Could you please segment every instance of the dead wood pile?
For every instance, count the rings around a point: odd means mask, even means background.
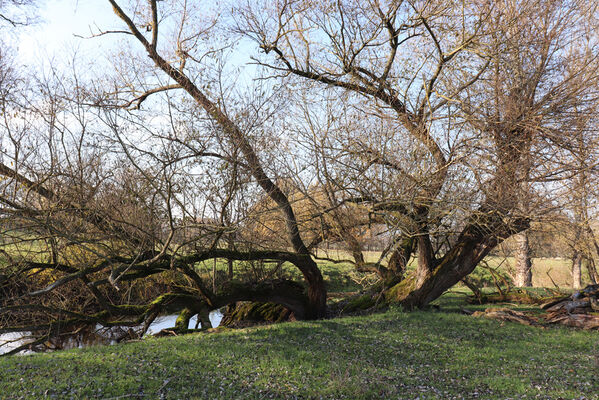
[[[540,325],[540,326],[558,324],[585,329],[599,329],[599,285],[589,285],[584,289],[576,292],[570,296],[557,298],[545,303],[540,306],[545,313],[524,312],[514,310],[507,308],[488,308],[484,311],[476,311],[472,315],[478,317],[483,317],[503,321],[517,322],[522,324],[531,326]]]
[[[568,297],[555,300],[541,305],[542,309],[546,310],[547,314],[545,317],[545,323],[556,323],[579,328],[588,329],[599,329],[599,285],[589,285],[584,289],[576,292]]]

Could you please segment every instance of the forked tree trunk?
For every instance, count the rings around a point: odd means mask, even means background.
[[[530,250],[528,232],[524,231],[516,235],[515,236],[517,246],[516,251],[516,270],[515,285],[518,287],[528,287],[532,286],[532,264]]]
[[[468,225],[462,232],[456,243],[441,259],[433,261],[432,269],[424,279],[418,276],[408,277],[385,292],[386,299],[391,302],[398,302],[408,309],[421,308],[426,306],[471,273],[482,259],[488,255],[490,251],[506,238],[529,227],[528,219],[522,219],[510,226],[505,226],[498,215],[490,215],[479,218],[480,222]],[[486,223],[481,222],[484,218]]]

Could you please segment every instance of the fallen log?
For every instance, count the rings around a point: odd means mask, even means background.
[[[556,304],[547,309],[548,313],[565,312],[569,314],[574,312],[576,310],[580,311],[577,313],[584,313],[584,310],[588,307],[590,307],[590,300],[587,299],[583,300],[579,300],[563,301]]]
[[[544,321],[549,324],[559,324],[572,327],[584,329],[595,329],[599,328],[599,315],[577,314],[561,314],[559,315],[555,315]]]
[[[502,321],[516,322],[522,324],[530,326],[538,325],[538,320],[530,315],[517,311],[507,308],[487,308],[484,312],[478,311],[471,314],[475,317],[482,317],[495,320]]]
[[[589,285],[583,289],[573,294],[572,297],[575,300],[579,298],[586,297],[595,297],[599,296],[599,284],[595,284],[597,285]]]
[[[489,308],[482,312],[476,312],[472,315],[503,321],[515,322],[530,326],[535,325],[553,325],[557,324],[572,327],[583,329],[599,329],[599,314],[595,314],[599,309],[599,285],[589,285],[584,289],[567,296],[558,297],[540,305],[541,309],[547,312],[543,315],[530,315],[532,314],[517,311],[507,308]]]
[[[557,304],[567,300],[571,298],[571,296],[565,296],[557,298],[556,298],[542,304],[540,306],[541,309],[545,310]]]

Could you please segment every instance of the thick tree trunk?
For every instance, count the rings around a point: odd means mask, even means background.
[[[437,298],[460,281],[475,269],[476,265],[484,258],[493,247],[484,245],[480,245],[472,241],[468,242],[463,242],[455,247],[442,259],[437,267],[420,283],[416,278],[411,284],[407,279],[401,282],[389,291],[391,295],[391,300],[397,301],[409,309],[424,307]]]
[[[529,219],[519,219],[509,226],[504,224],[499,215],[492,213],[488,215],[482,215],[476,218],[477,222],[468,225],[462,232],[456,243],[441,259],[434,262],[432,271],[421,282],[418,276],[405,279],[396,285],[388,289],[385,294],[388,301],[397,302],[409,309],[424,307],[437,298],[473,271],[478,263],[496,246],[506,238],[529,227]]]
[[[430,240],[428,234],[422,234],[417,241],[418,245],[417,251],[418,255],[418,259],[416,275],[416,286],[419,287],[423,285],[425,281],[429,278],[435,266],[434,258],[434,254]]]
[[[416,239],[417,243],[417,251],[418,257],[416,275],[416,286],[420,288],[431,275],[436,265],[435,254],[431,241],[429,230],[428,222],[429,211],[428,207],[422,206],[417,211],[416,218],[419,228],[418,235]]]
[[[326,289],[322,275],[317,265],[311,257],[308,255],[304,257],[301,268],[299,265],[298,267],[304,274],[309,284],[308,289],[308,298],[309,304],[304,318],[309,319],[323,318],[326,314]]]
[[[572,286],[573,289],[581,289],[581,273],[582,255],[580,252],[575,250],[572,259],[572,277],[573,281]]]
[[[515,235],[517,245],[516,252],[516,270],[515,285],[518,287],[528,287],[532,286],[532,266],[529,242],[527,230]]]

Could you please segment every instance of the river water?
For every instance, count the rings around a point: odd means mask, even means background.
[[[92,345],[103,344],[111,345],[117,343],[118,339],[125,335],[130,327],[118,327],[106,328],[101,325],[97,325],[94,332],[90,335],[72,337],[61,342],[60,349],[80,348]],[[32,340],[29,336],[31,332],[14,332],[12,333],[0,334],[0,355],[8,352]],[[168,315],[166,316],[157,317],[149,327],[146,333],[146,336],[154,335],[164,329],[174,328],[177,315]],[[219,326],[224,315],[219,310],[214,310],[209,315],[212,326],[215,327]],[[200,327],[202,326],[197,322],[197,315],[191,318],[189,325],[189,329],[196,329],[196,323]],[[18,354],[30,354],[34,351],[26,350]],[[142,326],[130,328],[134,330],[140,330]]]

